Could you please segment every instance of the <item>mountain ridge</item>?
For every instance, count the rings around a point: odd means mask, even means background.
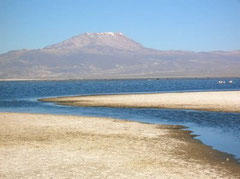
[[[147,48],[131,39],[127,37],[121,32],[105,32],[101,33],[84,33],[58,43],[50,45],[40,49],[26,49],[10,51],[0,55],[0,78],[5,79],[21,78],[24,79],[54,79],[103,78],[116,78],[127,77],[131,78],[140,77],[205,77],[234,76],[240,77],[240,50],[232,51],[220,51],[200,52],[177,50],[170,50],[166,51]]]

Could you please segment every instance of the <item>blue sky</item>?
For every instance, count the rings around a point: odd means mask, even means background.
[[[76,35],[87,32],[122,32],[122,33],[147,47],[163,50],[186,50],[201,51],[224,50],[240,50],[240,0],[0,0],[0,54],[11,50],[27,48],[30,49],[41,48],[48,45],[62,41]]]

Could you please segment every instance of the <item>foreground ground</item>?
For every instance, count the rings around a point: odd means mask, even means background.
[[[202,144],[191,137],[188,131],[184,131],[178,126],[155,125],[109,119],[98,118],[32,114],[8,113],[0,113],[0,178],[205,178],[240,178],[240,165],[235,162],[231,157]]]
[[[115,95],[100,95],[86,96],[66,97],[52,98],[42,99],[42,101],[51,102],[56,102],[60,104],[66,105],[83,106],[94,106],[117,107],[137,107],[160,108],[188,109],[200,110],[215,111],[236,112],[240,112],[240,91],[221,91],[217,92],[197,92],[175,93],[166,93],[144,94],[137,94]]]

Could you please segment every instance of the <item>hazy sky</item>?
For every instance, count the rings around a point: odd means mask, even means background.
[[[141,43],[147,47],[163,50],[189,50],[200,51],[223,50],[233,50],[240,49],[240,0],[0,0],[0,54],[10,50],[26,48],[41,48],[48,45],[62,41],[76,35],[86,32],[122,32],[127,36]]]

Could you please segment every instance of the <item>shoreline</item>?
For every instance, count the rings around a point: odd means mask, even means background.
[[[163,80],[170,79],[168,80],[180,79],[184,79],[188,80],[195,79],[232,79],[239,79],[240,77],[240,76],[173,76],[159,77],[155,76],[157,77],[136,77],[128,78],[130,77],[108,78],[109,77],[103,78],[66,78],[68,79],[62,78],[43,79],[39,78],[33,79],[27,78],[17,79],[11,78],[13,79],[0,79],[0,82],[4,82],[4,81],[8,82],[21,81],[91,81],[98,80],[96,81],[113,80]]]
[[[159,93],[137,94],[124,94],[102,95],[78,96],[47,98],[39,99],[39,101],[46,102],[53,102],[62,105],[76,106],[91,107],[111,107],[142,108],[152,108],[175,109],[179,109],[200,110],[205,111],[228,112],[240,112],[240,91],[210,91],[205,92],[187,92]]]
[[[67,116],[43,114],[11,113],[1,113],[0,117],[1,125],[0,136],[2,139],[0,143],[0,155],[1,161],[6,161],[0,164],[0,176],[5,177],[10,175],[13,177],[27,177],[36,176],[36,172],[41,176],[50,177],[80,177],[84,171],[84,176],[97,176],[103,172],[108,172],[105,176],[122,177],[125,175],[129,177],[152,177],[153,178],[158,176],[184,178],[188,177],[193,178],[208,178],[219,177],[223,178],[240,177],[240,165],[231,155],[215,150],[210,147],[203,144],[198,140],[193,138],[190,131],[186,130],[182,130],[183,126],[171,125],[166,125],[148,124],[130,121],[119,120],[107,118]],[[97,170],[92,170],[88,167],[83,169],[78,167],[87,165]],[[125,170],[119,171],[119,164]],[[63,165],[66,170],[60,173]],[[22,159],[27,156],[27,163]],[[68,172],[73,170],[76,172],[70,174]],[[48,170],[51,168],[54,172]],[[67,156],[75,156],[68,158]],[[56,176],[56,172],[60,172]],[[146,169],[149,172],[145,173]],[[50,154],[56,155],[55,157]]]

